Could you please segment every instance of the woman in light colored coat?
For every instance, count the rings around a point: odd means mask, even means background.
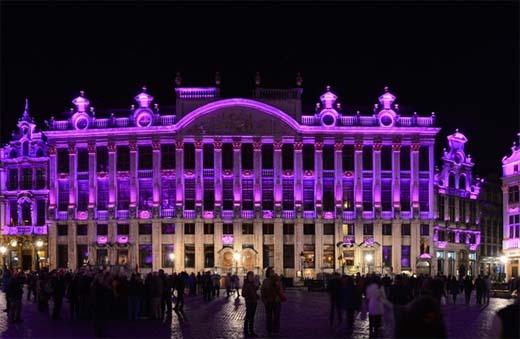
[[[384,291],[379,280],[374,280],[367,285],[366,292],[366,296],[368,309],[369,319],[369,331],[370,335],[376,334],[381,326],[382,322],[382,317],[384,313],[384,305],[386,298]]]

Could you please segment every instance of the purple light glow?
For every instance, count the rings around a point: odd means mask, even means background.
[[[77,214],[77,218],[80,220],[86,220],[88,217],[88,213],[85,211],[79,211]]]
[[[328,212],[324,212],[324,219],[333,219],[334,217],[334,213],[329,211]]]
[[[127,244],[129,239],[127,235],[118,235],[117,238],[117,243],[122,244]]]
[[[151,213],[148,211],[140,211],[139,216],[142,219],[149,219],[151,217]]]
[[[443,249],[447,248],[448,242],[446,241],[437,241],[436,244],[437,247],[441,249]]]
[[[509,239],[503,240],[503,248],[506,249],[515,249],[520,248],[520,238],[511,238]]]
[[[106,245],[108,242],[108,237],[106,236],[97,236],[97,243],[100,245]]]
[[[214,212],[212,211],[204,211],[203,214],[203,218],[207,219],[211,219],[214,218]]]
[[[222,236],[222,244],[225,245],[232,245],[234,241],[234,236],[229,234],[226,234]]]
[[[273,212],[271,211],[263,211],[263,218],[266,219],[272,219],[273,217]]]
[[[424,259],[430,259],[432,258],[430,254],[426,253],[424,253],[420,255],[419,258]]]

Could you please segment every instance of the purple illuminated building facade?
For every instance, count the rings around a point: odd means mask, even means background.
[[[457,130],[448,137],[449,150],[444,149],[442,160],[442,167],[435,175],[436,211],[437,209],[433,238],[435,249],[434,272],[449,275],[463,276],[467,274],[474,276],[479,273],[478,256],[478,250],[481,240],[479,202],[480,186],[483,180],[478,178],[474,179],[472,173],[472,168],[474,164],[470,155],[465,153],[464,148],[467,138]]]
[[[513,143],[512,152],[510,156],[505,156],[502,160],[503,177],[502,178],[503,206],[503,252],[504,254],[503,261],[506,266],[506,275],[507,279],[520,277],[519,271],[520,251],[520,159],[520,145]],[[517,135],[520,137],[520,133]]]
[[[250,269],[258,273],[268,265],[288,277],[311,277],[335,271],[356,272],[417,272],[436,255],[440,238],[434,238],[440,225],[435,218],[434,172],[435,114],[425,117],[401,112],[394,96],[386,89],[370,112],[355,112],[348,104],[342,108],[328,87],[313,112],[302,112],[301,87],[285,90],[256,87],[252,98],[220,98],[220,87],[182,88],[178,78],[175,107],[160,107],[145,89],[135,97],[136,104],[127,109],[97,114],[83,93],[76,98],[66,120],[49,120],[46,132],[29,134],[29,146],[24,146],[23,126],[10,144],[2,150],[2,183],[23,182],[26,167],[32,169],[33,181],[38,183],[38,167],[45,172],[44,188],[26,192],[19,186],[2,187],[1,218],[3,234],[7,237],[21,236],[25,230],[21,225],[27,196],[32,207],[31,234],[45,235],[50,267],[77,267],[85,264],[138,266],[140,270],[171,268],[190,272],[210,269],[224,273],[238,268],[240,273]],[[478,233],[470,233],[463,243],[477,247]],[[41,205],[47,213],[43,228],[37,222]],[[234,252],[241,253],[239,261],[234,261]],[[15,220],[12,216],[15,212],[22,216]]]

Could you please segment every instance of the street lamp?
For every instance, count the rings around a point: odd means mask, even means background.
[[[37,248],[41,248],[43,246],[44,242],[40,239],[38,239],[35,243],[35,244]]]
[[[170,254],[169,252],[169,258],[172,264],[172,276],[174,272],[174,263],[175,255],[172,251]]]
[[[369,274],[370,272],[370,263],[371,263],[373,259],[373,255],[369,253],[367,255],[366,253],[365,259],[367,263],[368,271]]]
[[[233,255],[234,260],[235,260],[236,273],[238,276],[238,263],[241,257],[241,254],[237,251],[235,251]]]

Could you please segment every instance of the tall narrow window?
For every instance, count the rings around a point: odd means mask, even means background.
[[[334,146],[332,145],[324,145],[323,148],[323,170],[334,170]]]
[[[189,244],[185,245],[185,267],[188,268],[194,268],[195,266],[195,245],[187,245]]]
[[[292,170],[294,167],[294,148],[292,144],[283,144],[282,149],[282,166],[283,170]]]
[[[315,158],[314,146],[309,144],[305,144],[302,149],[303,165],[303,170],[314,170],[315,166]]]
[[[88,207],[89,193],[89,184],[88,180],[78,180],[78,205],[77,207],[78,211],[87,211]]]
[[[129,171],[130,167],[130,155],[129,146],[118,146],[117,149],[117,170],[120,171]]]
[[[343,148],[342,156],[343,168],[344,171],[353,171],[354,167],[354,150],[353,145],[345,145]]]
[[[152,267],[153,259],[152,245],[139,245],[139,267],[142,268],[150,268]]]
[[[409,268],[411,267],[410,256],[410,246],[401,246],[401,267],[404,268]]]
[[[193,143],[185,143],[184,146],[184,169],[194,169],[195,167],[195,147]]]
[[[253,169],[253,145],[248,143],[249,144],[242,144],[241,147],[241,155],[242,169],[251,170]]]
[[[22,171],[22,183],[21,188],[26,190],[32,188],[32,168],[23,168]]]
[[[204,247],[204,267],[207,268],[213,268],[214,266],[214,245],[212,244],[205,244]]]
[[[283,247],[283,267],[286,268],[294,268],[294,244],[284,244]]]
[[[43,168],[37,168],[36,171],[36,189],[45,189],[46,187],[46,176],[45,169]]]
[[[108,169],[108,152],[107,147],[103,146],[99,147],[97,147],[96,155],[97,159],[96,161],[97,167],[97,171],[100,172],[106,172]]]
[[[207,143],[203,145],[203,168],[206,169],[213,169],[214,167],[214,148],[213,144],[209,143]]]
[[[45,225],[46,219],[46,205],[45,200],[41,199],[40,199],[36,201],[37,213],[37,221],[36,225],[38,226],[42,226]]]
[[[109,186],[108,179],[98,179],[97,186],[97,209],[103,211],[108,209],[109,195]]]
[[[67,180],[58,180],[58,210],[61,211],[67,211],[69,200],[69,181]]]
[[[273,152],[274,152],[272,144],[263,144],[262,147],[262,168],[265,169],[273,169]]]
[[[57,152],[57,161],[58,173],[68,173],[69,171],[69,158],[68,153],[69,155],[68,149],[64,148],[59,148]]]
[[[173,144],[165,144],[161,145],[161,168],[164,169],[175,169],[176,154],[175,145]]]
[[[152,169],[153,165],[153,154],[152,147],[148,146],[140,146],[139,148],[138,161],[138,166],[139,170],[148,169]]]
[[[222,168],[225,169],[233,169],[233,148],[231,143],[224,143],[222,146]]]
[[[22,204],[21,209],[22,207],[22,215],[23,225],[26,226],[30,226],[32,225],[32,221],[31,204],[29,201],[24,201]]]
[[[372,170],[373,162],[372,146],[364,146],[363,149],[363,170]]]
[[[79,148],[81,149],[78,149],[77,171],[80,172],[88,172],[89,168],[88,150],[84,148]]]
[[[129,209],[130,201],[130,182],[127,180],[120,180],[118,183],[118,209],[121,210],[127,210]]]

